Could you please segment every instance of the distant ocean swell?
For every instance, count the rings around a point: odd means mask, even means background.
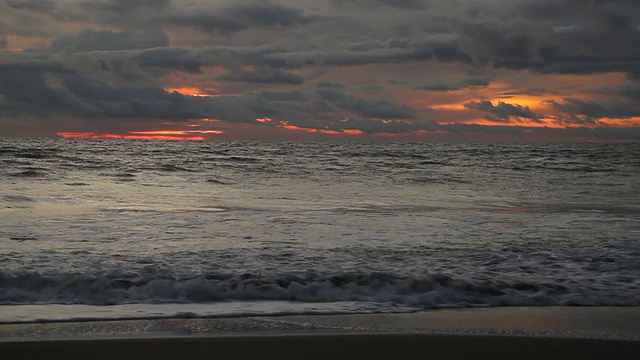
[[[191,278],[150,277],[94,276],[72,274],[44,275],[36,273],[10,274],[0,273],[0,304],[75,304],[106,305],[140,303],[207,303],[227,301],[270,300],[317,303],[325,303],[345,301],[370,302],[421,308],[435,308],[469,306],[539,306],[555,305],[572,306],[640,306],[640,298],[632,287],[619,289],[615,291],[574,284],[567,286],[554,282],[544,283],[510,280],[475,281],[471,279],[453,277],[446,274],[433,274],[422,277],[402,277],[386,273],[356,273],[327,276],[313,275],[282,275],[275,278],[249,274],[237,275],[212,274]]]

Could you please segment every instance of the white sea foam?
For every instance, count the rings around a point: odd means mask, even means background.
[[[639,306],[640,301],[635,290],[622,288],[615,290],[589,287],[585,284],[568,287],[553,283],[539,284],[531,282],[503,281],[499,280],[480,282],[438,274],[420,278],[399,278],[392,274],[374,273],[370,274],[342,274],[326,278],[309,276],[305,277],[292,275],[276,278],[247,275],[235,276],[219,275],[189,279],[181,279],[90,277],[75,275],[53,277],[36,274],[24,274],[12,277],[4,275],[0,278],[0,304],[27,304],[48,303],[105,305],[112,304],[145,303],[203,303],[237,301],[288,301],[308,303],[360,302],[412,307],[421,309],[466,306],[521,306],[562,305]]]
[[[235,317],[314,314],[315,315],[385,313],[401,313],[412,312],[420,310],[412,307],[378,303],[355,302],[307,303],[284,301],[228,301],[212,303],[179,303],[153,304],[145,303],[102,306],[98,305],[58,304],[34,305],[0,305],[0,323],[45,322],[109,320],[205,317]]]

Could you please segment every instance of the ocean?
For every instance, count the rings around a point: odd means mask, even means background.
[[[0,139],[0,322],[114,318],[397,312],[450,307],[505,306],[640,306],[640,144],[536,143],[263,142],[102,140],[98,139],[6,139]]]

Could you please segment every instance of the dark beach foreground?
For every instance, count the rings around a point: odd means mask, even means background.
[[[0,359],[133,359],[218,358],[241,359],[271,358],[284,359],[422,359],[640,359],[640,308],[570,308],[564,307],[530,308],[442,309],[411,314],[323,315],[200,319],[156,319],[113,321],[89,321],[0,325]]]

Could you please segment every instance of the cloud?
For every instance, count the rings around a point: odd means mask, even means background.
[[[178,94],[168,94],[161,89],[134,87],[115,87],[93,80],[85,78],[78,74],[62,70],[56,73],[50,71],[39,71],[34,68],[8,67],[0,67],[0,93],[6,102],[0,111],[13,115],[23,115],[27,114],[48,117],[53,116],[76,115],[89,118],[96,117],[158,119],[175,119],[179,120],[203,116],[190,103],[190,99]]]
[[[326,83],[318,85],[316,92],[322,100],[330,104],[355,113],[361,116],[377,119],[413,119],[416,115],[416,111],[411,107],[385,99],[364,99],[358,98],[344,91],[343,87],[338,84],[329,84]]]
[[[268,83],[271,77],[284,83],[300,84],[302,79],[298,76],[280,71],[282,69],[317,68],[352,66],[358,65],[398,63],[412,61],[440,59],[444,61],[452,61],[459,56],[465,58],[451,42],[451,36],[438,36],[422,41],[414,41],[403,39],[394,39],[381,43],[379,48],[368,51],[330,50],[324,53],[311,52],[297,49],[291,46],[262,45],[252,46],[222,46],[195,48],[182,48],[178,47],[145,49],[138,51],[113,51],[82,55],[88,56],[108,62],[114,59],[134,63],[141,68],[153,68],[182,71],[195,74],[200,73],[205,66],[222,66],[236,71],[222,78],[231,81],[259,82],[263,78]],[[260,71],[240,71],[243,65],[258,66]],[[480,80],[470,80],[469,87],[474,82],[483,82]]]
[[[555,120],[560,124],[603,126],[603,118],[630,119],[638,115],[640,68],[640,23],[635,15],[640,9],[640,2],[616,1],[402,0],[311,0],[303,3],[290,0],[88,0],[0,0],[0,48],[21,48],[25,51],[3,51],[0,57],[0,116],[8,118],[21,114],[43,115],[50,119],[72,115],[92,121],[181,120],[209,117],[231,122],[256,123],[255,118],[274,118],[262,126],[294,126],[332,131],[357,130],[368,133],[425,131],[523,133],[523,127],[510,125]],[[552,97],[557,100],[546,102],[552,112],[545,116],[517,103],[517,96]],[[494,122],[495,126],[438,125],[454,115],[465,121],[480,115]],[[591,74],[626,73],[628,83],[620,83],[620,75],[594,76],[595,91],[578,84],[577,77],[554,76],[561,74],[578,74],[589,84]],[[162,89],[189,87],[216,93],[214,98],[197,98]],[[446,113],[423,111],[433,104],[465,104],[464,108]],[[561,84],[566,81],[573,82],[573,87]],[[504,102],[481,100],[501,98]],[[379,86],[390,83],[402,86]]]
[[[513,60],[527,60],[535,58],[535,52],[536,42],[535,33],[538,29],[528,22],[517,19],[506,22],[474,23],[459,22],[457,26],[467,39],[472,39],[473,45],[473,52],[476,58],[482,61]]]
[[[212,11],[208,8],[202,9],[196,9],[181,11],[166,15],[162,21],[171,24],[186,26],[195,28],[208,33],[230,34],[254,27],[262,28],[287,27],[304,24],[313,21],[312,17],[304,15],[300,9],[293,7],[268,3],[256,2],[258,3],[233,4],[217,11]]]
[[[256,118],[269,117],[304,126],[327,126],[344,120],[344,110],[349,112],[354,120],[364,124],[371,119],[408,119],[416,116],[415,109],[384,99],[363,99],[348,93],[342,85],[322,84],[309,93],[298,91],[279,92],[275,91],[251,92],[241,95],[201,98],[186,96],[176,92],[168,93],[160,87],[144,85],[114,85],[101,80],[91,72],[75,70],[54,58],[26,53],[16,53],[12,60],[0,65],[0,93],[4,100],[1,111],[5,114],[28,114],[46,117],[72,115],[89,118],[138,119],[168,119],[178,121],[211,117],[231,122],[256,122]],[[359,125],[368,131],[372,126]]]
[[[429,91],[456,91],[465,89],[471,87],[486,87],[490,85],[491,81],[487,78],[470,78],[459,81],[448,83],[439,82],[433,83],[417,83],[408,81],[393,79],[388,82],[395,84],[405,85],[411,88]]]
[[[70,0],[66,1],[57,1],[57,6],[50,12],[53,18],[60,21],[90,21],[99,24],[118,25],[122,25],[126,27],[132,27],[135,25],[143,26],[155,23],[160,16],[171,8],[172,0],[138,0],[134,1],[124,0]]]
[[[592,122],[597,119],[608,118],[626,119],[640,116],[640,106],[636,103],[614,101],[602,103],[594,101],[588,101],[572,98],[563,98],[563,103],[552,100],[546,102],[555,108],[572,116],[572,119],[580,119],[583,121]]]
[[[484,100],[480,101],[475,101],[464,104],[465,108],[486,112],[492,115],[485,116],[486,119],[498,122],[508,122],[515,119],[527,119],[539,122],[539,116],[534,113],[528,106],[523,106],[516,104],[511,104],[500,101],[495,106],[491,101]]]
[[[56,6],[55,1],[51,0],[7,0],[6,2],[9,7],[23,10],[25,9],[38,12],[45,12],[53,10]]]
[[[53,40],[52,45],[53,49],[57,51],[62,50],[71,50],[80,52],[126,50],[131,50],[164,47],[169,46],[169,38],[161,29],[149,30],[125,30],[121,31],[101,30],[86,29],[74,35],[67,35]]]
[[[470,58],[465,54],[461,52],[457,44],[457,36],[453,34],[437,34],[418,40],[396,38],[383,41],[367,41],[362,43],[350,44],[349,49],[329,49],[323,52],[294,50],[287,52],[280,52],[267,55],[262,59],[275,67],[284,67],[293,68],[317,66],[350,66],[425,61],[434,61],[451,62],[456,61],[469,62]]]
[[[640,100],[640,82],[629,82],[616,87],[604,88],[597,90],[599,93],[628,98],[632,100]]]
[[[168,25],[174,25],[192,28],[211,34],[230,35],[251,28],[266,28],[289,27],[305,24],[314,20],[312,16],[305,15],[299,8],[286,5],[276,4],[266,1],[219,1],[214,3],[198,1],[144,0],[131,1],[127,0],[94,0],[90,1],[73,1],[63,2],[52,12],[52,16],[58,20],[93,21],[100,24],[123,26],[127,28],[151,26],[161,27]]]
[[[344,7],[351,8],[364,8],[369,9],[372,7],[380,6],[384,6],[393,8],[410,10],[423,9],[428,8],[428,0],[332,0],[332,2],[336,7],[340,8]]]
[[[279,69],[265,68],[262,68],[250,71],[240,70],[225,74],[215,79],[223,81],[240,82],[271,84],[282,84],[299,85],[303,83],[305,79],[303,76],[283,71]]]
[[[584,15],[584,5],[577,2],[558,2],[554,4],[544,2],[537,6],[531,5],[523,6],[523,10],[526,15],[528,9],[538,9],[535,14],[547,12],[551,22],[545,22],[538,18],[527,16],[527,33],[537,34],[528,43],[528,57],[524,50],[519,58],[492,57],[496,62],[496,66],[518,69],[530,69],[543,73],[576,74],[587,74],[619,71],[630,73],[638,73],[640,69],[640,32],[637,27],[637,20],[630,15],[640,11],[640,2],[604,2],[597,5],[598,9],[587,16]]]

